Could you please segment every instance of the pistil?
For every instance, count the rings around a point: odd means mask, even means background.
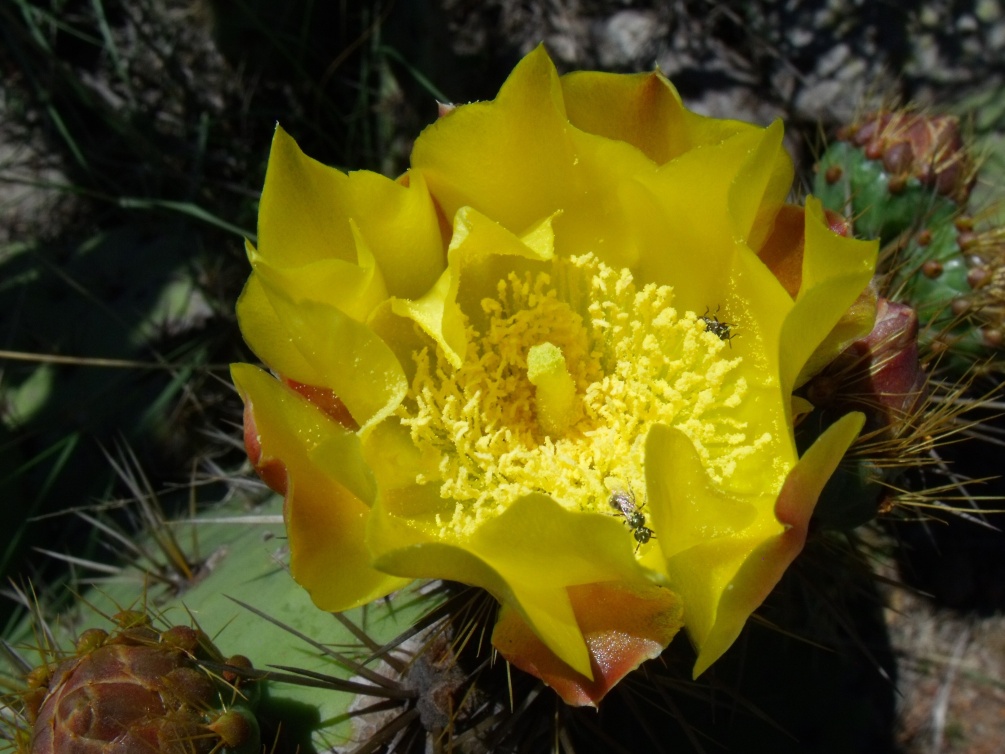
[[[528,365],[527,374],[530,383],[535,386],[535,406],[538,423],[546,435],[554,439],[562,435],[576,420],[580,414],[574,381],[567,368],[565,358],[560,348],[549,342],[533,345],[528,351],[527,360]]]

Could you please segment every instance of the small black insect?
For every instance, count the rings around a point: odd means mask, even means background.
[[[633,531],[634,538],[637,542],[636,551],[644,544],[655,538],[654,532],[645,525],[645,516],[636,505],[634,495],[630,492],[617,491],[612,493],[609,499],[609,504],[623,516],[627,524]]]
[[[701,316],[697,318],[706,324],[706,332],[711,332],[721,340],[728,342],[731,348],[731,341],[735,336],[731,334],[731,328],[734,324],[718,320],[717,315],[719,308],[717,307],[716,312],[710,316],[708,314],[709,310],[706,306],[706,312]]]

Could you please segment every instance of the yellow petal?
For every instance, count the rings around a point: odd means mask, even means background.
[[[375,558],[375,565],[387,573],[407,573],[409,577],[454,580],[485,589],[501,603],[515,609],[557,656],[577,672],[591,678],[589,654],[564,588],[557,585],[539,583],[513,584],[491,562],[475,549],[442,542],[430,537],[424,537],[400,520],[377,514],[369,530],[369,542],[384,548],[400,545]]]
[[[392,311],[400,316],[414,320],[443,350],[452,365],[456,368],[460,366],[467,347],[465,331],[468,317],[480,321],[478,305],[482,298],[493,295],[492,287],[499,278],[498,267],[493,265],[493,258],[506,257],[543,261],[552,257],[552,237],[549,218],[530,228],[524,239],[520,239],[498,224],[470,207],[464,207],[456,214],[453,235],[448,255],[448,267],[426,294],[414,301],[398,299],[392,303]],[[497,265],[512,266],[512,259],[496,259]],[[462,276],[465,280],[463,300],[458,298]],[[462,305],[468,303],[467,312]]]
[[[659,577],[638,564],[634,556],[635,543],[628,530],[613,516],[583,514],[566,510],[549,497],[537,494],[518,499],[497,517],[483,522],[464,540],[437,532],[436,503],[430,504],[425,514],[416,509],[416,489],[401,496],[378,499],[368,535],[376,566],[385,572],[423,578],[444,578],[484,587],[502,603],[514,608],[559,658],[585,677],[592,678],[589,654],[569,602],[566,587],[605,581],[646,584]]]
[[[805,219],[804,208],[791,205],[783,205],[775,216],[769,235],[757,251],[759,257],[770,270],[793,299],[797,296],[801,285]]]
[[[354,221],[349,221],[356,260],[352,262],[335,258],[321,259],[298,266],[275,266],[249,245],[249,256],[254,272],[267,283],[267,288],[283,291],[293,302],[313,301],[337,308],[357,321],[365,323],[372,311],[389,296],[384,279],[372,253]]]
[[[353,217],[378,263],[391,295],[415,299],[430,287],[445,267],[446,252],[436,208],[421,174],[410,175],[407,187],[371,171],[357,171],[349,174],[349,190],[353,203]]]
[[[305,156],[294,140],[278,126],[272,145],[259,213],[259,248],[264,261],[276,268],[299,268],[322,261],[340,260],[355,263],[359,236],[364,239],[381,271],[391,294],[408,297],[420,295],[442,271],[445,262],[443,241],[435,206],[422,177],[417,175],[405,185],[368,171],[361,171],[347,175]],[[356,242],[349,221],[356,223]]]
[[[438,459],[435,455],[423,453],[413,442],[408,428],[402,426],[395,417],[390,417],[363,434],[364,452],[369,467],[381,484],[386,496],[404,494],[411,504],[407,516],[432,515],[449,515],[450,510],[431,485],[419,485],[416,480],[421,477],[438,480]]]
[[[357,423],[364,427],[377,422],[389,415],[405,396],[407,389],[405,375],[395,354],[368,326],[353,319],[337,308],[311,301],[294,301],[287,296],[284,289],[273,288],[263,279],[260,285],[281,327],[278,331],[262,332],[247,330],[242,320],[242,330],[251,347],[274,369],[285,377],[308,384],[331,389],[346,406]],[[284,337],[299,353],[302,359],[285,363],[275,362],[267,356],[289,354],[288,345],[281,342]],[[306,363],[310,372],[302,377],[289,368]]]
[[[494,101],[475,103],[459,108],[425,129],[416,140],[411,157],[412,170],[422,174],[448,220],[463,206],[471,206],[517,234],[567,204],[562,200],[572,188],[576,156],[567,134],[567,123],[558,76],[553,64],[541,46],[518,62]]]
[[[806,452],[790,473],[778,497],[774,512],[784,529],[781,533],[758,544],[757,548],[746,557],[734,580],[722,593],[714,625],[702,641],[698,642],[699,654],[693,673],[695,678],[718,659],[733,643],[751,613],[762,603],[805,544],[810,518],[823,489],[850,445],[861,431],[865,418],[863,414],[856,412],[846,415],[829,427]]]
[[[575,169],[566,183],[554,187],[555,209],[561,209],[561,215],[556,218],[556,250],[560,257],[592,253],[599,259],[612,266],[634,268],[650,239],[640,235],[637,227],[632,224],[632,203],[638,190],[637,182],[640,177],[654,175],[658,167],[639,150],[629,144],[570,129],[569,136],[577,155]],[[661,239],[660,250],[666,251]]]
[[[518,234],[556,212],[556,248],[559,254],[582,254],[592,252],[609,264],[633,265],[637,255],[634,230],[624,204],[634,198],[626,185],[637,174],[654,172],[655,165],[636,145],[578,129],[568,123],[559,79],[549,58],[540,48],[523,59],[507,81],[495,101],[461,107],[422,132],[413,151],[413,171],[424,175],[448,218],[464,206],[470,206]]]
[[[723,543],[746,538],[762,538],[779,532],[780,528],[771,511],[774,500],[773,491],[762,489],[759,495],[742,497],[717,488],[708,477],[690,439],[679,429],[657,424],[650,431],[646,440],[647,511],[652,518],[653,528],[658,534],[658,544],[668,564],[710,541]],[[707,620],[686,598],[688,626],[698,625]],[[679,575],[668,565],[671,583],[675,584]],[[712,579],[715,574],[707,573],[707,578]]]
[[[289,378],[305,384],[324,385],[327,379],[323,372],[319,371],[313,362],[308,360],[294,344],[286,324],[279,318],[263,286],[261,278],[253,274],[249,278],[237,302],[237,314],[243,336],[250,347],[259,358],[278,372]]]
[[[684,108],[674,87],[659,72],[625,75],[597,72],[574,72],[561,77],[561,84],[568,117],[573,125],[586,132],[633,145],[657,164],[662,164],[678,156],[692,147],[686,134]]]
[[[695,149],[672,161],[650,176],[640,176],[638,181],[647,188],[652,198],[652,206],[639,208],[636,219],[647,227],[650,247],[646,256],[639,261],[638,274],[642,279],[673,285],[681,308],[702,312],[708,306],[713,309],[727,297],[741,297],[746,291],[735,291],[735,282],[723,273],[733,266],[732,258],[742,252],[752,254],[746,245],[753,223],[765,201],[774,207],[777,175],[788,164],[779,151],[780,128],[744,131],[717,145]],[[752,199],[741,199],[741,189],[747,182],[752,184]],[[776,281],[771,287],[779,294],[785,293]]]
[[[830,230],[820,200],[808,196],[805,215],[805,248],[803,258],[802,284],[794,308],[787,318],[782,334],[782,383],[791,388],[803,383],[827,364],[852,341],[869,333],[875,318],[874,296],[867,295],[861,305],[848,314],[872,279],[875,270],[879,241],[864,241],[843,237]]]
[[[277,126],[272,145],[260,204],[258,234],[259,248],[271,263],[278,266],[297,266],[322,259],[333,258],[354,262],[355,256],[350,230],[343,210],[352,203],[347,176],[304,155],[295,142],[282,128]]]
[[[291,553],[291,570],[295,579],[307,589],[318,606],[329,611],[343,610],[367,603],[407,584],[409,580],[389,576],[370,567],[364,534],[370,511],[367,503],[375,494],[374,480],[363,462],[358,437],[330,419],[306,400],[260,369],[242,363],[232,366],[232,377],[245,403],[250,407],[258,434],[263,464],[275,459],[286,467],[287,491],[284,510]]]
[[[714,488],[706,477],[688,439],[676,429],[659,426],[649,432],[646,461],[649,497],[654,526],[660,535],[659,543],[665,554],[670,588],[681,595],[685,605],[685,626],[699,653],[694,672],[696,677],[721,656],[737,637],[748,617],[762,602],[804,545],[810,516],[822,489],[864,423],[864,416],[854,412],[843,417],[822,434],[789,473],[775,503],[770,493],[754,500],[732,500],[729,494]]]
[[[658,164],[662,164],[696,148],[718,144],[739,133],[757,130],[756,126],[738,121],[701,116],[685,109],[675,88],[659,71],[629,75],[602,72],[582,71],[567,74],[560,78],[569,119],[576,127],[590,133],[626,142],[636,147]]]
[[[733,232],[751,248],[759,248],[770,232],[774,217],[783,204],[792,184],[794,170],[790,159],[782,144],[784,132],[781,122],[776,120],[762,132],[756,147],[742,164],[730,187],[728,204],[733,223]]]
[[[791,297],[746,241],[757,241],[764,233],[753,229],[780,206],[779,176],[787,174],[791,166],[780,149],[780,129],[773,127],[765,130],[745,129],[720,144],[699,148],[665,165],[653,179],[641,179],[651,198],[648,204],[639,200],[633,225],[647,228],[646,235],[654,240],[639,265],[641,278],[673,284],[677,309],[714,313],[733,326],[732,352],[743,358],[743,373],[753,395],[737,409],[737,420],[748,421],[761,432],[769,432],[777,439],[772,447],[777,450],[771,470],[777,483],[792,463],[792,451],[778,440],[789,435],[778,376],[779,342],[783,320],[793,306]],[[748,200],[739,196],[748,185],[753,198]]]

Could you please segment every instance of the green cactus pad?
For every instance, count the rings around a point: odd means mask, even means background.
[[[918,227],[919,221],[932,213],[938,203],[950,201],[936,195],[916,178],[911,177],[891,190],[891,177],[880,161],[869,159],[861,149],[845,141],[836,141],[828,148],[820,160],[814,182],[814,194],[820,198],[824,206],[840,213],[853,221],[856,235],[865,238],[879,238],[884,245],[905,232]]]
[[[277,668],[295,668],[347,681],[354,673],[311,644],[277,625],[281,623],[353,661],[364,663],[372,653],[345,623],[314,606],[307,592],[294,582],[285,565],[285,533],[280,518],[283,500],[274,496],[247,516],[247,507],[236,501],[210,511],[194,521],[171,524],[176,537],[191,558],[197,548],[205,565],[192,584],[178,591],[145,577],[139,567],[126,567],[119,575],[85,590],[76,609],[47,621],[58,647],[71,654],[77,637],[88,627],[108,624],[105,618],[127,608],[146,609],[161,624],[195,625],[211,637],[224,656],[245,655],[259,672]],[[273,719],[306,752],[323,752],[358,741],[349,708],[357,697],[344,691],[270,680],[265,685],[258,716]],[[405,631],[434,606],[433,600],[407,589],[374,604],[342,614],[376,646],[383,646]],[[32,621],[26,619],[6,640],[31,663],[41,663],[45,654],[38,651]],[[273,623],[234,601],[238,600],[273,619]],[[382,672],[372,663],[366,667]]]

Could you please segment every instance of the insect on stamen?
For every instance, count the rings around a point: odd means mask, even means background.
[[[705,313],[697,318],[706,324],[706,332],[710,332],[717,336],[720,340],[726,341],[731,346],[731,340],[736,336],[731,333],[731,328],[736,324],[718,320],[717,315],[720,307],[717,307],[716,312],[709,316],[709,309],[707,306]]]

